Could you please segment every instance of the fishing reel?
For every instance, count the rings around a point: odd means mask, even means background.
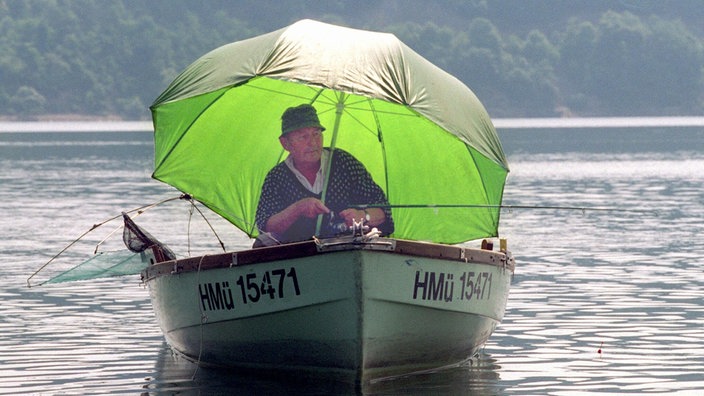
[[[336,235],[351,235],[355,237],[360,236],[364,236],[368,233],[375,233],[373,232],[379,233],[376,228],[371,229],[371,232],[369,226],[365,224],[365,220],[360,218],[360,221],[353,220],[353,224],[349,226],[344,222],[340,222],[335,219],[335,214],[332,212],[330,212],[329,226],[333,231]]]

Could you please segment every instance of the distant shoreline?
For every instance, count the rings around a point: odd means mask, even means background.
[[[492,120],[497,129],[540,129],[561,128],[565,129],[580,128],[631,128],[654,127],[704,127],[704,116],[666,116],[662,117],[585,117],[563,118],[497,118]],[[128,121],[105,119],[101,120],[79,119],[57,121],[53,120],[39,121],[0,121],[0,133],[29,133],[52,132],[153,132],[153,125],[151,121]]]
[[[153,125],[151,121],[116,121],[112,120],[94,121],[87,121],[82,120],[78,121],[0,121],[0,133],[19,133],[64,132],[153,132]]]
[[[635,116],[631,117],[579,117],[557,118],[499,118],[492,120],[497,129],[529,129],[538,128],[542,129],[551,128],[631,128],[654,127],[704,127],[704,116],[668,116],[656,117],[644,116],[642,117]]]

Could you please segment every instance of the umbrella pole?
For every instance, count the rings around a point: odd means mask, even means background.
[[[336,105],[336,113],[331,143],[330,145],[331,155],[329,155],[325,164],[320,164],[325,167],[323,172],[324,178],[323,188],[321,198],[322,203],[325,204],[326,200],[326,194],[328,186],[332,159],[332,154],[335,148],[337,136],[342,115],[344,109],[345,93],[340,93],[338,97],[338,101]],[[316,227],[315,236],[320,235],[323,217],[323,215],[318,215]]]

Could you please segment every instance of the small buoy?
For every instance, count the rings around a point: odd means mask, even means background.
[[[601,344],[597,352],[601,357],[602,352],[603,342],[601,342]]]

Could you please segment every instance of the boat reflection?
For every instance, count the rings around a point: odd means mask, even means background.
[[[399,376],[379,379],[362,385],[355,383],[354,376],[329,370],[322,371],[280,370],[263,370],[245,369],[237,371],[200,367],[172,351],[168,345],[164,343],[156,363],[154,376],[149,378],[144,386],[144,395],[168,392],[191,394],[289,394],[304,395],[317,394],[354,395],[399,394],[411,395],[440,394],[501,394],[505,391],[500,383],[499,371],[500,367],[492,356],[482,351],[473,358],[458,365]]]

